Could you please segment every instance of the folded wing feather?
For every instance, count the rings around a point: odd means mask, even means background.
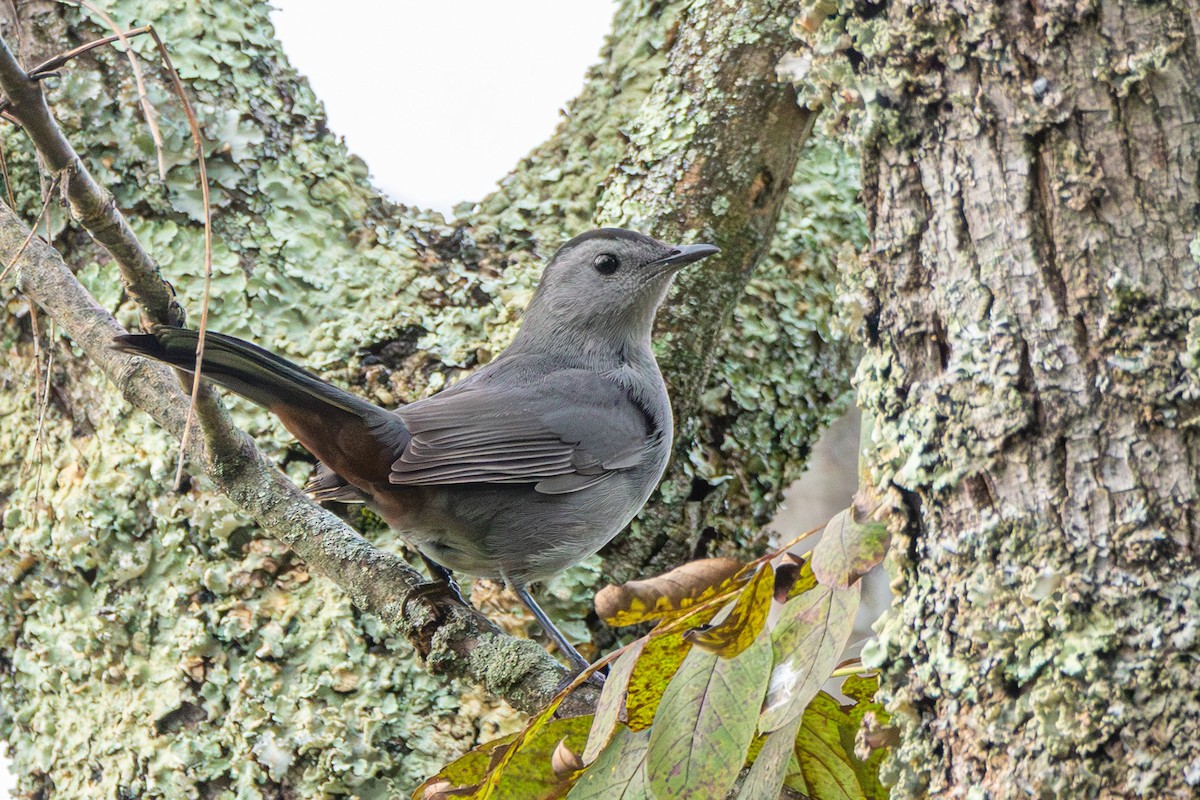
[[[647,440],[646,418],[619,384],[585,370],[562,370],[540,380],[536,385],[497,390],[497,386],[463,387],[402,408],[398,412],[413,437],[393,464],[389,481],[396,484],[419,485],[482,483],[533,483],[537,491],[549,494],[576,492],[604,480],[615,471],[638,465],[653,443]]]

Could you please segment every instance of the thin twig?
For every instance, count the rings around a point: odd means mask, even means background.
[[[160,179],[166,182],[166,167],[163,143],[161,133],[157,124],[156,113],[148,98],[141,70],[135,53],[128,40],[130,34],[136,35],[152,32],[149,25],[138,28],[123,34],[114,19],[103,10],[87,0],[78,0],[82,6],[90,10],[102,19],[116,34],[123,45],[135,79],[140,104],[155,147]]]
[[[36,303],[30,303],[30,318],[33,337],[33,352],[35,387],[34,397],[36,403],[42,394],[42,376],[40,338],[40,332],[38,322],[38,307]],[[36,451],[37,436],[35,436],[35,444],[23,460],[18,479],[22,484],[25,480],[30,463],[33,459],[33,455]]]
[[[212,277],[212,227],[210,199],[202,137],[197,119],[182,82],[172,63],[165,45],[155,31],[151,28],[150,33],[155,42],[161,58],[184,109],[196,148],[199,178],[204,210],[204,279],[195,363],[187,421],[183,432],[175,482],[176,491],[182,486],[186,450],[198,400],[202,377],[201,372],[207,327]]]
[[[150,33],[149,25],[125,32],[118,32],[114,35],[95,40],[59,54],[39,64],[26,73],[26,77],[31,80],[39,81],[56,74],[56,70],[74,58],[92,50],[115,42],[120,41],[128,47],[128,38]],[[11,102],[9,98],[1,98],[0,103],[0,111],[4,111],[11,107]],[[132,49],[126,51],[132,54]]]
[[[144,26],[123,32],[118,29],[105,14],[106,19],[114,29],[115,34],[85,43],[55,56],[32,68],[27,74],[31,79],[38,80],[48,75],[75,58],[94,49],[119,41],[128,48],[128,39],[134,37],[151,33],[150,26]],[[81,3],[102,15],[104,13],[93,8],[88,2]]]
[[[48,408],[54,359],[54,348],[50,346],[47,353],[46,376],[43,392],[38,401],[38,418],[36,427],[32,458],[35,464],[35,473],[34,498],[38,498],[40,494],[42,471],[42,437],[44,429],[46,414]],[[48,335],[48,343],[52,343],[55,329],[55,322],[51,317]]]
[[[8,264],[0,274],[0,282],[4,279],[13,268],[31,242],[36,233],[37,227],[46,213],[49,205],[59,184],[60,175],[56,175],[45,194],[45,199],[37,218],[29,229],[29,233],[21,247],[10,260]]]
[[[5,184],[5,189],[9,207],[15,210],[16,206],[15,199],[13,193],[4,149],[2,143],[0,143],[0,173],[2,173]]]
[[[867,674],[874,674],[879,672],[879,667],[866,667],[860,663],[858,664],[837,668],[829,674],[829,678],[845,677],[854,675]]]
[[[39,65],[29,72],[29,76],[34,79],[40,79],[44,74],[56,69],[76,57],[99,47],[119,41],[125,48],[125,53],[133,74],[138,95],[138,100],[155,148],[158,169],[161,180],[166,181],[166,167],[163,141],[155,110],[148,97],[142,72],[135,52],[128,40],[134,37],[151,33],[151,27],[146,25],[123,32],[112,17],[103,10],[87,0],[78,0],[82,6],[96,14],[115,34],[84,44],[57,56]]]

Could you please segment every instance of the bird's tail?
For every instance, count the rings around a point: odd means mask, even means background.
[[[209,332],[205,336],[205,349],[202,370],[203,376],[271,410],[280,405],[304,405],[316,408],[331,406],[346,411],[379,410],[372,405],[353,395],[326,382],[301,367],[254,344],[226,335]],[[112,349],[149,358],[189,372],[195,372],[197,342],[199,337],[198,331],[164,326],[149,334],[126,334],[115,337]]]
[[[409,434],[399,417],[323,380],[299,366],[260,347],[234,337],[208,332],[205,336],[205,348],[201,371],[203,376],[270,410],[313,454],[335,472],[355,482],[387,480],[391,462],[408,441]],[[161,326],[148,334],[127,334],[114,337],[113,349],[155,360],[194,373],[198,331]]]

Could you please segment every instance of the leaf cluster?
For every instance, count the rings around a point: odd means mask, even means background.
[[[874,699],[876,678],[853,675],[842,687],[846,704],[821,689],[834,672],[852,630],[860,594],[859,576],[881,559],[887,543],[881,522],[860,522],[846,512],[834,518],[811,562],[781,550],[744,565],[723,558],[697,561],[652,578],[606,589],[596,599],[602,619],[614,626],[656,622],[654,629],[590,667],[517,733],[472,750],[417,788],[413,800],[512,798],[523,800],[664,800],[735,797],[745,800],[770,800],[787,791],[818,800],[887,798],[877,772],[885,753],[877,734],[888,715]],[[561,701],[592,674],[610,663],[611,670],[593,716],[555,718]],[[864,721],[877,733],[863,737]]]

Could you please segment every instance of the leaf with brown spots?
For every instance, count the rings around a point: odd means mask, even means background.
[[[842,511],[830,520],[813,552],[812,570],[818,581],[824,584],[844,588],[855,582],[883,560],[890,542],[890,536],[885,522],[871,520],[853,507]]]
[[[631,730],[638,731],[650,727],[665,689],[692,646],[685,640],[683,630],[672,633],[650,637],[633,667],[625,702],[624,721]]]
[[[745,566],[735,559],[725,558],[713,558],[690,562],[668,572],[648,579],[631,581],[619,586],[606,586],[597,593],[594,606],[599,617],[611,627],[621,627],[652,620],[676,618],[688,612],[697,605],[725,593],[732,593],[749,574],[739,575]]]
[[[851,633],[860,597],[861,586],[856,584],[844,589],[822,585],[792,599],[785,606],[771,633],[774,649],[774,666],[759,725],[760,731],[769,732],[781,728],[801,713],[833,670]]]
[[[675,800],[725,797],[745,762],[756,728],[759,707],[766,690],[771,671],[772,651],[768,636],[764,633],[736,657],[726,659],[697,647],[691,650],[665,692],[652,724],[645,765],[647,779],[653,796]]]
[[[645,772],[645,757],[650,735],[649,730],[635,731],[619,725],[609,745],[604,749],[595,763],[586,770],[568,795],[566,800],[648,800]]]

